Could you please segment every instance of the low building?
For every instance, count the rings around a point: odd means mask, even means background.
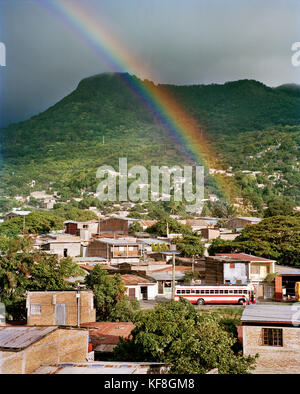
[[[130,227],[133,223],[138,221],[138,219],[131,218],[127,217],[113,217],[113,216],[106,219],[100,221],[100,227],[99,234],[100,232],[107,233],[115,234],[128,235],[130,232]]]
[[[217,284],[215,283],[224,284],[245,285],[249,283],[254,285],[256,293],[256,297],[264,297],[264,287],[263,283],[267,275],[275,272],[275,261],[243,253],[219,253],[215,256],[206,256],[205,261],[205,283],[208,284]]]
[[[10,220],[10,219],[18,217],[25,217],[31,213],[31,211],[13,210],[15,211],[8,212],[4,217],[4,221]]]
[[[158,293],[158,286],[157,281],[152,278],[148,276],[143,277],[136,274],[123,274],[120,279],[124,282],[126,289],[126,293],[131,300],[154,300]]]
[[[99,221],[97,220],[92,220],[80,222],[78,221],[73,221],[69,220],[64,222],[65,228],[65,233],[80,237],[83,240],[88,240],[91,238],[92,234],[98,234],[99,230]]]
[[[253,217],[235,217],[237,218],[232,218],[228,220],[226,225],[227,227],[237,229],[237,230],[245,228],[246,226],[251,225],[257,224],[262,220],[261,218]]]
[[[41,250],[45,251],[51,254],[55,254],[61,257],[76,257],[81,255],[82,251],[82,246],[80,237],[69,235],[71,234],[56,233],[58,234],[48,234],[44,236],[44,240],[42,245],[40,245]]]
[[[299,306],[293,305],[247,305],[242,315],[241,319],[243,330],[243,353],[245,356],[258,354],[256,373],[300,373],[300,327]]]
[[[212,240],[218,238],[220,235],[220,230],[218,229],[208,228],[204,228],[199,231],[202,237],[203,238],[207,240]]]
[[[40,367],[49,364],[76,362],[80,363],[87,361],[88,349],[88,330],[83,328],[65,328],[54,326],[43,327],[37,326],[34,327],[24,326],[8,327],[0,327],[0,374],[31,374]]]
[[[87,257],[101,257],[114,264],[126,262],[138,263],[140,258],[143,254],[143,249],[142,244],[138,243],[135,238],[94,238],[88,246]]]
[[[26,303],[27,311],[27,324],[32,325],[45,326],[49,325],[70,326],[78,326],[83,323],[95,322],[96,318],[96,311],[94,307],[94,296],[92,291],[28,291]]]
[[[126,339],[130,337],[131,332],[135,327],[134,323],[128,322],[96,322],[92,323],[89,323],[81,325],[89,329],[89,340],[92,346],[95,356],[95,361],[100,360],[104,361],[112,352],[119,342],[120,338]]]

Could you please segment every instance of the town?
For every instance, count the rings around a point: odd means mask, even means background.
[[[83,373],[93,366],[93,373],[147,374],[184,373],[189,372],[173,360],[174,354],[163,356],[151,351],[138,335],[150,331],[157,341],[165,328],[148,326],[146,321],[161,316],[160,325],[168,325],[163,316],[171,311],[176,322],[186,315],[185,322],[191,324],[199,314],[204,319],[198,335],[202,335],[206,324],[216,325],[221,334],[228,336],[228,357],[234,358],[238,364],[229,371],[222,363],[214,362],[208,363],[199,356],[199,364],[191,373],[260,373],[300,373],[299,315],[300,287],[300,267],[294,266],[281,256],[278,260],[249,252],[249,248],[237,242],[255,229],[265,234],[264,222],[270,228],[270,220],[289,222],[292,217],[277,216],[265,219],[257,217],[233,216],[222,218],[196,215],[169,214],[162,218],[154,220],[130,217],[141,203],[126,202],[114,205],[111,212],[105,214],[95,207],[82,211],[96,213],[97,219],[63,221],[60,229],[45,223],[55,203],[55,196],[39,191],[30,193],[44,209],[32,211],[16,208],[2,215],[1,234],[18,229],[13,244],[7,234],[1,237],[0,300],[3,308],[0,332],[0,373],[32,374]],[[171,342],[178,340],[175,333],[170,332]],[[214,203],[219,199],[214,195],[207,198]],[[139,360],[134,352],[133,348],[142,355]],[[195,355],[190,354],[193,363]],[[299,227],[299,219],[294,216]]]

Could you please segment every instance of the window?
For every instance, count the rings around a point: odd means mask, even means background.
[[[205,294],[209,294],[209,290],[205,290]]]
[[[201,290],[201,294],[204,294],[206,292],[203,290]]]
[[[30,314],[33,315],[41,315],[41,304],[31,304],[30,307]]]
[[[68,249],[64,249],[63,255],[65,256],[63,257],[68,257]]]
[[[181,294],[185,294],[186,292],[187,291],[183,290],[182,289]]]
[[[196,294],[200,294],[200,290],[196,290],[195,292]]]
[[[260,273],[260,266],[251,265],[251,269],[250,270],[251,274],[259,275]]]
[[[224,290],[224,294],[228,294],[228,290]]]
[[[216,292],[214,290],[210,290],[210,294],[214,294]]]
[[[134,247],[133,246],[129,246],[128,249],[130,251],[134,251]]]
[[[190,290],[186,290],[186,294],[190,294]]]
[[[125,251],[125,247],[124,246],[120,246],[119,249],[120,252],[124,252]]]
[[[223,294],[224,292],[224,290],[219,290],[219,294]]]
[[[177,294],[181,294],[181,290],[177,290]]]
[[[233,294],[233,290],[229,290],[229,294]]]
[[[234,263],[230,263],[230,268],[233,269],[235,268],[235,264]]]
[[[238,290],[234,290],[234,294],[238,294],[239,293]]]
[[[282,333],[282,329],[268,328],[262,328],[262,345],[267,346],[283,346]]]

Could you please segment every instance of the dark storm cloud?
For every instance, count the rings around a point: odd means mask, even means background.
[[[300,68],[293,67],[291,63],[291,46],[293,42],[300,41],[300,2],[295,0],[98,0],[81,1],[103,19],[115,35],[120,37],[125,46],[139,57],[153,72],[156,77],[156,82],[182,84],[222,82],[244,78],[258,79],[270,86],[274,86],[289,82],[300,83]],[[0,0],[0,41],[5,43],[7,50],[7,66],[0,69],[1,97],[1,125],[27,118],[46,109],[73,90],[82,78],[101,72],[107,71],[107,66],[100,57],[65,24],[40,4],[44,1],[8,0]]]

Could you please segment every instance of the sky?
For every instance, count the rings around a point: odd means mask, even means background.
[[[181,85],[219,83],[246,78],[259,80],[269,86],[277,86],[284,83],[300,83],[300,68],[292,65],[292,43],[300,41],[300,0],[294,0],[58,0],[62,3],[78,4],[104,26],[128,53],[133,54],[144,67],[140,71],[140,77],[152,77],[156,83],[167,83]],[[27,119],[45,110],[75,89],[81,79],[103,72],[111,71],[105,60],[105,51],[96,51],[82,36],[82,32],[51,8],[52,0],[0,0],[0,43],[4,43],[6,48],[6,67],[0,67],[0,126]],[[126,71],[126,64],[119,67],[118,71]],[[151,76],[143,73],[146,69],[151,71]]]

